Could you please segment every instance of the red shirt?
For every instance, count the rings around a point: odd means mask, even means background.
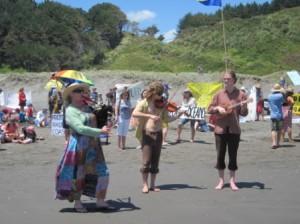
[[[26,111],[27,113],[27,117],[33,117],[33,108],[32,107],[28,107],[27,111]]]
[[[247,96],[243,92],[236,88],[234,88],[234,90],[230,93],[223,89],[216,93],[211,103],[208,108],[208,112],[213,114],[217,114],[217,117],[214,130],[216,134],[223,134],[227,133],[236,134],[240,134],[241,130],[239,124],[239,116],[245,116],[249,113],[247,107],[243,107],[239,106],[234,108],[232,112],[232,113],[223,116],[223,115],[218,116],[218,115],[214,108],[217,106],[221,106],[232,105],[239,103],[242,101],[247,99]]]
[[[26,96],[24,92],[25,91],[20,91],[19,94],[19,102],[25,102],[26,100]]]

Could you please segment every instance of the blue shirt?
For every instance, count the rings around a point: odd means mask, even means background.
[[[124,119],[126,120],[130,119],[131,115],[131,104],[129,100],[127,101],[121,100],[119,109],[120,113],[119,111],[120,114],[118,115],[122,118],[120,119]]]
[[[275,92],[275,93],[270,94],[268,98],[270,111],[270,117],[271,119],[282,120],[283,118],[282,105],[284,101],[284,99],[283,94],[279,92]]]

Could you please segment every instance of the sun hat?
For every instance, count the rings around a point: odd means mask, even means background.
[[[293,91],[295,90],[291,87],[288,87],[286,90],[286,92],[291,93],[295,92]]]
[[[280,92],[284,93],[286,91],[279,85],[281,84],[276,83],[275,85],[274,83],[273,89],[272,87],[271,92]]]
[[[261,88],[261,87],[260,83],[258,83],[254,86],[257,88]]]
[[[81,83],[73,83],[71,84],[64,89],[63,94],[63,99],[64,101],[67,100],[68,96],[76,89],[80,89],[78,88],[89,90],[89,86],[87,84]]]

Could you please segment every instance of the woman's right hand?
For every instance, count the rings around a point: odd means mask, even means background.
[[[106,126],[103,126],[101,130],[101,133],[110,134],[111,129]]]
[[[225,114],[226,112],[225,108],[221,107],[222,106],[217,106],[216,109],[219,113],[220,114]]]

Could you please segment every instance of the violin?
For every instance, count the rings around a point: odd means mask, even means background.
[[[159,100],[155,100],[155,102],[154,103],[156,108],[161,109],[165,108],[168,112],[175,112],[179,109],[176,103],[172,101],[166,101],[165,99],[161,99]]]

